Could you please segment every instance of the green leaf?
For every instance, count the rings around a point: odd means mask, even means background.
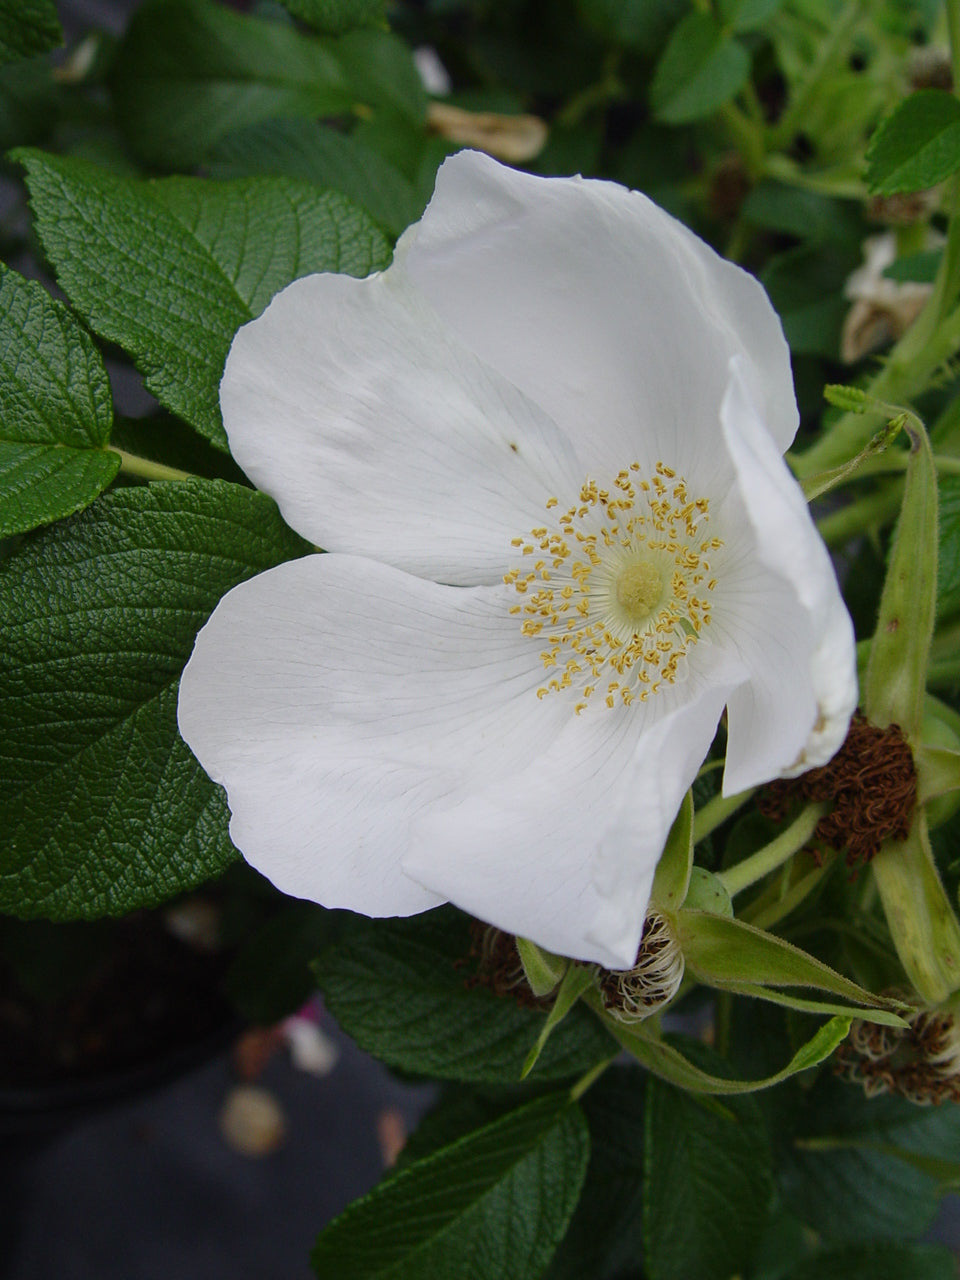
[[[466,1276],[495,1276],[500,1280],[534,1280],[542,1274],[576,1206],[589,1155],[588,1131],[580,1109],[563,1095],[552,1095],[533,1102],[404,1169],[351,1206],[320,1235],[310,1260],[320,1277],[342,1276],[351,1280],[459,1280]]]
[[[89,336],[63,303],[55,302],[39,284],[29,281],[0,265],[0,538],[66,517],[88,505],[109,485],[120,467],[120,456],[105,449],[112,426],[112,392],[100,355]]]
[[[761,986],[806,986],[825,991],[866,1008],[882,1011],[889,1009],[889,1003],[836,972],[824,963],[781,938],[749,925],[744,921],[704,912],[684,909],[677,917],[677,931],[687,967],[699,980],[713,986],[734,988],[742,984]],[[894,1016],[892,1022],[902,1026],[902,1021]]]
[[[747,196],[742,207],[742,216],[754,225],[808,242],[833,242],[850,247],[858,254],[864,235],[862,217],[849,200],[843,200],[764,178]]]
[[[227,448],[219,411],[218,389],[225,359],[236,329],[261,312],[274,293],[294,279],[316,271],[338,271],[360,276],[387,264],[388,244],[366,216],[340,195],[276,177],[222,183],[186,177],[143,182],[115,176],[85,162],[21,150],[15,155],[25,167],[38,232],[63,290],[95,331],[127,350],[160,402],[221,448]]]
[[[0,65],[23,58],[27,58],[44,53],[63,44],[63,33],[53,0],[0,0]]]
[[[646,1171],[644,1210],[645,1269],[652,1280],[727,1280],[732,1274],[746,1274],[758,1244],[773,1193],[772,1160],[765,1125],[757,1102],[749,1098],[730,1099],[721,1115],[705,1106],[696,1097],[654,1078],[648,1087],[645,1153]],[[727,1064],[697,1047],[706,1064],[722,1070]]]
[[[946,90],[930,89],[915,93],[899,104],[877,129],[871,140],[867,154],[867,183],[871,192],[887,195],[931,188],[960,168],[960,101]]]
[[[178,678],[200,627],[223,594],[236,583],[306,549],[283,524],[272,501],[247,489],[221,482],[195,482],[126,488],[102,497],[92,508],[25,541],[17,552],[0,563],[0,857],[0,909],[22,917],[93,918],[155,904],[220,872],[236,856],[227,834],[227,811],[222,792],[209,780],[176,733]]]
[[[360,100],[374,108],[399,117],[416,126],[422,126],[426,116],[427,95],[409,47],[398,37],[383,29],[364,28],[350,31],[336,42],[335,54],[349,81],[353,91]]]
[[[937,578],[937,615],[943,618],[960,610],[960,477],[947,476],[939,479],[939,514],[940,518],[938,571]]]
[[[634,1266],[642,1251],[644,1118],[647,1076],[633,1064],[610,1067],[580,1100],[590,1131],[590,1159],[580,1200],[569,1227],[547,1272],[544,1280],[615,1280]]]
[[[860,1244],[847,1248],[822,1253],[801,1262],[783,1275],[783,1280],[906,1280],[955,1280],[956,1272],[955,1260],[950,1250],[943,1245],[927,1244],[912,1245],[892,1242],[883,1244]]]
[[[624,1049],[656,1076],[692,1093],[720,1096],[746,1094],[770,1088],[796,1074],[817,1065],[831,1055],[847,1034],[852,1020],[850,1016],[835,1016],[823,1026],[795,1053],[786,1067],[767,1077],[745,1081],[714,1075],[701,1069],[677,1050],[671,1042],[655,1039],[652,1032],[641,1023],[629,1028],[621,1024],[609,1024],[612,1033]]]
[[[385,0],[279,0],[290,12],[323,34],[338,35],[357,27],[380,24],[385,21],[384,14]]]
[[[783,4],[783,0],[718,0],[718,11],[721,21],[726,25],[731,25],[735,31],[748,31],[757,29],[772,17]]]
[[[318,186],[338,190],[366,210],[373,219],[393,235],[397,235],[420,216],[424,206],[411,181],[388,161],[350,136],[316,121],[289,119],[264,122],[225,137],[211,153],[210,170],[214,176],[228,178],[270,174],[308,181]]]
[[[468,918],[448,907],[406,920],[370,921],[358,918],[347,936],[321,956],[313,968],[332,1014],[361,1047],[393,1066],[423,1075],[477,1082],[517,1082],[527,1055],[540,1033],[546,1015],[474,984],[468,959],[471,943]],[[550,1037],[531,1075],[532,1079],[564,1078],[582,1074],[609,1057],[614,1047],[610,1037],[586,1008],[577,1006]]]
[[[780,316],[788,342],[794,354],[822,355],[836,361],[838,355],[842,325],[851,304],[841,292],[841,283],[860,262],[859,253],[850,251],[844,246],[829,243],[803,245],[772,257],[761,273],[760,278]]]
[[[685,0],[577,0],[577,8],[583,23],[608,41],[634,49],[650,57],[656,56],[664,46],[672,29],[684,13]]]
[[[650,103],[656,118],[670,124],[679,124],[709,116],[731,99],[745,85],[750,69],[750,58],[745,48],[728,34],[711,15],[695,11],[690,13],[678,24],[656,67],[650,89]]]
[[[933,283],[943,258],[943,248],[924,250],[899,258],[883,270],[883,277],[900,282]]]
[[[351,111],[357,96],[336,58],[316,41],[286,25],[243,16],[209,0],[153,0],[137,10],[115,59],[112,80],[117,120],[132,150],[146,164],[163,169],[188,168],[203,161],[216,143],[229,132],[275,117],[336,115]]]
[[[298,1009],[307,1001],[315,988],[309,964],[329,941],[332,928],[331,913],[311,902],[289,902],[244,941],[226,976],[227,993],[244,1018],[252,1023],[270,1027]]]
[[[569,969],[571,963],[567,958],[555,955],[529,940],[518,936],[515,940],[516,947],[523,969],[526,980],[534,995],[538,997],[546,996],[553,992]]]

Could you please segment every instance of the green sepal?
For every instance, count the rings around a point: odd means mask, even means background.
[[[730,990],[746,985],[760,989],[775,986],[806,986],[825,991],[849,1001],[861,1009],[891,1010],[893,1002],[873,994],[785,940],[739,920],[683,909],[677,917],[677,932],[688,972],[707,985]],[[894,1024],[903,1025],[897,1018]]]
[[[768,1077],[749,1081],[717,1077],[697,1067],[669,1043],[657,1038],[647,1022],[628,1027],[609,1019],[609,1029],[624,1049],[655,1075],[690,1092],[711,1095],[729,1095],[750,1093],[771,1087],[794,1075],[817,1065],[829,1057],[846,1036],[853,1018],[849,1016],[835,1016],[818,1030],[795,1054],[783,1069]]]
[[[919,807],[906,840],[886,842],[871,863],[897,954],[912,984],[923,1000],[931,1005],[938,1005],[960,987],[960,927],[937,871],[930,845],[926,813]]]
[[[734,910],[730,895],[720,878],[699,865],[692,868],[688,891],[683,903],[684,910],[700,911],[729,918],[733,918]]]
[[[734,983],[725,985],[723,990],[734,994],[761,999],[773,1004],[800,1012],[816,1015],[831,1016],[835,1015],[848,1016],[852,1014],[866,1020],[884,1025],[903,1027],[908,1025],[905,1019],[892,1012],[871,1006],[859,1007],[816,999],[802,998],[759,983]]]
[[[521,1073],[521,1079],[525,1079],[535,1065],[550,1035],[586,991],[594,984],[596,977],[595,967],[576,964],[572,964],[568,968],[560,984],[555,1000],[536,1042],[525,1060]]]
[[[564,957],[557,956],[540,947],[530,940],[518,936],[515,941],[526,979],[535,996],[542,997],[551,993],[558,985],[569,967],[569,961]]]
[[[946,795],[960,788],[960,751],[944,747],[921,744],[916,754],[916,765],[918,777],[918,802],[925,803],[932,798]]]
[[[692,789],[685,795],[672,826],[656,869],[650,900],[659,908],[670,913],[677,911],[686,898],[690,884],[693,862],[693,850],[694,804]]]
[[[811,502],[854,477],[867,463],[884,452],[894,441],[906,424],[907,414],[901,413],[895,416],[871,437],[864,447],[850,460],[835,467],[801,478],[801,487],[807,501]],[[861,414],[866,411],[863,406],[852,411]]]
[[[896,722],[913,743],[919,740],[925,694],[926,672],[936,610],[938,530],[936,470],[927,435],[915,418],[904,425],[911,439],[900,518],[896,527],[864,684],[864,707],[868,720],[882,728]]]
[[[865,413],[870,399],[864,389],[844,384],[826,384],[823,390],[823,394],[828,403],[847,412],[858,414]]]

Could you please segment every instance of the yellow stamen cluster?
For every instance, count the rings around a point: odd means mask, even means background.
[[[608,490],[589,479],[583,484],[577,502],[556,518],[511,543],[530,564],[510,569],[503,579],[524,598],[510,612],[522,617],[522,634],[541,639],[547,645],[540,654],[545,668],[555,673],[537,692],[539,698],[568,687],[579,693],[578,715],[599,688],[608,707],[644,700],[685,675],[685,655],[711,620],[710,596],[716,586],[708,556],[724,544],[719,538],[706,536],[710,502],[704,497],[690,499],[684,480],[661,461],[647,480],[636,461],[619,473]],[[560,504],[556,497],[545,504],[552,513]]]

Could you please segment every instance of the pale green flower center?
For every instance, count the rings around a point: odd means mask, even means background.
[[[661,461],[646,479],[638,462],[620,472],[608,490],[588,479],[581,488],[578,501],[557,517],[558,498],[547,500],[550,524],[533,528],[527,538],[514,538],[512,545],[533,560],[509,570],[504,578],[524,599],[510,610],[522,618],[521,631],[545,644],[539,656],[552,677],[537,691],[539,698],[569,687],[580,697],[576,709],[579,714],[599,688],[608,707],[645,699],[686,676],[686,656],[711,620],[711,596],[718,583],[711,570],[710,555],[724,545],[719,538],[708,535],[709,501],[704,497],[690,498],[685,481]]]

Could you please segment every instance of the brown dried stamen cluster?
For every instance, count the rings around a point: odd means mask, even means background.
[[[470,924],[471,944],[468,958],[475,962],[475,971],[464,981],[467,988],[485,987],[499,996],[510,996],[523,1008],[543,1009],[550,1005],[552,997],[540,998],[535,995],[528,984],[516,944],[515,935],[473,919]]]
[[[613,1018],[626,1022],[639,1021],[655,1013],[669,1003],[677,993],[684,973],[684,960],[679,944],[669,923],[659,912],[651,910],[646,917],[643,937],[639,947],[635,964],[631,969],[622,971],[601,970],[599,985],[604,1005]]]
[[[886,839],[904,840],[908,834],[916,800],[917,778],[912,754],[899,725],[893,724],[883,730],[871,724],[860,712],[856,712],[843,746],[827,765],[811,770],[795,779],[775,781],[762,790],[757,806],[765,816],[780,822],[786,818],[795,800],[831,803],[831,810],[818,821],[813,839],[839,852],[846,849],[846,864],[853,869],[872,860]]]
[[[849,1081],[860,1084],[868,1098],[887,1093],[903,1097],[919,1105],[938,1105],[945,1101],[960,1102],[960,1029],[951,1013],[942,1011],[920,1011],[912,1018],[909,1028],[895,1028],[858,1020],[853,1023],[847,1040],[838,1049],[835,1060],[835,1071]]]

